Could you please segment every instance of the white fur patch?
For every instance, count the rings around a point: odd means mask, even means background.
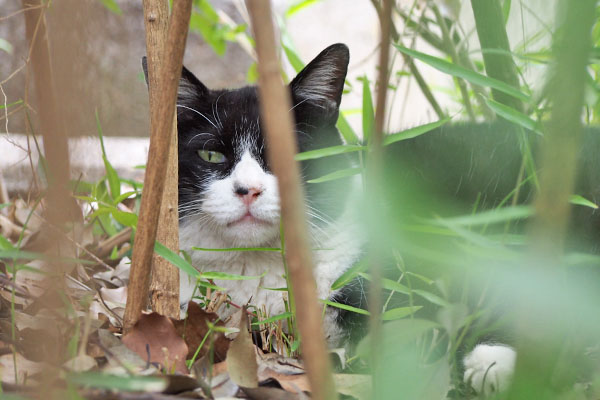
[[[475,391],[487,396],[494,392],[500,392],[506,390],[509,386],[511,382],[514,370],[516,358],[516,353],[514,349],[505,345],[497,345],[479,344],[463,360],[465,370],[463,379],[472,386]]]
[[[283,297],[285,292],[264,289],[285,287],[284,270],[281,254],[277,252],[233,251],[227,252],[193,251],[191,247],[212,248],[251,247],[280,247],[279,226],[280,210],[276,177],[263,170],[258,162],[246,150],[229,177],[211,182],[204,194],[199,214],[185,218],[180,223],[180,238],[181,248],[190,253],[194,267],[201,271],[215,271],[248,276],[259,276],[265,273],[261,279],[239,281],[231,280],[216,280],[217,285],[226,288],[232,303],[241,306],[249,303],[259,307],[264,306],[271,317],[285,312]],[[314,249],[315,273],[319,298],[326,299],[331,296],[330,286],[337,278],[358,260],[361,252],[361,243],[354,229],[334,224],[328,227],[310,232]],[[263,192],[250,206],[250,212],[262,222],[238,222],[248,211],[242,200],[234,193],[237,186],[260,188]],[[342,334],[335,321],[335,311],[326,311],[324,323],[326,336],[331,346],[337,345]],[[183,272],[180,277],[180,300],[183,306],[191,300],[195,282]],[[236,308],[224,304],[217,312],[223,320],[235,314]]]
[[[312,102],[317,104],[322,103],[331,103],[335,106],[334,99],[337,95],[338,88],[334,87],[334,83],[339,76],[339,72],[336,63],[325,60],[318,65],[317,70],[302,79],[295,88],[295,94]]]

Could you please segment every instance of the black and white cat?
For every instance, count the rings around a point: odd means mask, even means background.
[[[179,142],[179,206],[181,247],[190,253],[194,266],[200,270],[215,271],[251,276],[265,275],[259,279],[239,281],[216,281],[217,285],[227,289],[232,302],[239,305],[250,303],[265,309],[269,316],[284,312],[283,292],[264,289],[285,287],[284,270],[280,254],[276,252],[246,251],[213,252],[209,251],[193,251],[192,247],[215,249],[249,247],[280,247],[280,214],[277,182],[269,167],[259,113],[257,87],[245,87],[233,90],[210,90],[190,72],[183,68],[178,95],[177,113]],[[332,181],[329,186],[307,185],[308,216],[314,248],[323,250],[314,252],[315,274],[319,299],[332,299],[365,308],[363,291],[354,301],[344,288],[334,293],[330,288],[332,283],[361,258],[364,242],[359,229],[353,229],[352,208],[345,206],[351,191],[348,181]],[[297,75],[290,84],[299,152],[342,144],[336,125],[349,59],[349,50],[344,44],[334,44],[324,50]],[[514,350],[504,346],[477,347],[465,360],[466,377],[479,387],[485,376],[497,388],[506,386],[514,363]],[[329,307],[326,312],[323,323],[329,346],[339,346],[349,334],[343,327],[343,311]],[[350,160],[342,155],[327,159],[327,167],[319,160],[304,161],[301,166],[304,180],[314,178],[347,165]],[[181,274],[181,300],[184,305],[190,301],[195,283],[189,276]],[[234,310],[223,307],[217,311],[222,318],[230,317]]]

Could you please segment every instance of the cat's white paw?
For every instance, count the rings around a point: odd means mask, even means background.
[[[488,395],[494,392],[500,392],[508,388],[510,384],[514,370],[516,358],[516,353],[514,349],[505,345],[499,345],[479,344],[464,358],[463,362],[465,370],[463,378],[465,382],[469,383],[477,393]]]

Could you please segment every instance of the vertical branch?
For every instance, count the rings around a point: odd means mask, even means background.
[[[507,83],[519,89],[519,79],[514,61],[510,53],[510,46],[505,27],[503,14],[499,0],[471,0],[471,3],[485,67],[487,75],[491,77]],[[492,93],[495,100],[518,110],[523,110],[523,105],[520,100],[496,90],[492,88]],[[503,51],[505,54],[486,52],[490,49]]]
[[[564,17],[559,19],[561,23],[558,27],[554,42],[555,68],[549,82],[550,91],[551,117],[546,129],[543,143],[540,173],[540,188],[535,202],[536,214],[531,233],[534,244],[539,253],[549,256],[556,261],[562,252],[563,242],[570,212],[569,199],[574,187],[575,172],[582,130],[583,103],[586,71],[591,44],[591,29],[594,19],[595,13],[593,0],[582,0],[574,3],[564,1],[558,6],[567,12]]]
[[[412,58],[404,54],[401,54],[403,60],[408,67],[418,86],[440,119],[445,118],[445,114],[436,99],[422,75],[412,59]],[[390,24],[390,34],[393,41],[402,46],[402,39],[391,21]],[[382,11],[380,6],[377,0],[370,0],[376,10],[381,23],[382,23],[383,19],[387,18]]]
[[[143,3],[146,38],[148,79],[151,127],[156,126],[160,107],[158,85],[158,79],[165,51],[164,46],[167,36],[169,12],[168,0],[144,0]],[[176,253],[179,249],[178,230],[178,165],[176,112],[170,137],[168,161],[165,184],[162,198],[158,225],[157,240]],[[175,319],[179,316],[179,270],[169,262],[155,253],[152,262],[152,272],[150,288],[152,310]]]
[[[68,194],[67,190],[69,178],[69,156],[67,138],[63,123],[57,104],[46,27],[46,22],[43,13],[47,7],[40,7],[40,1],[32,0],[22,0],[23,8],[29,9],[25,14],[26,33],[30,46],[30,64],[32,68],[34,78],[40,126],[39,130],[45,138],[43,144],[45,157],[48,165],[47,214],[49,222],[57,226],[68,219],[68,207],[64,207],[64,202]]]
[[[437,5],[433,4],[432,3],[431,8],[435,16],[442,33],[443,40],[445,44],[445,47],[449,54],[453,63],[460,65],[460,59],[453,42],[447,25],[445,20],[441,14]],[[459,88],[466,109],[470,119],[473,123],[475,120],[475,116],[469,96],[466,82],[460,78],[454,78]]]
[[[69,178],[69,155],[67,137],[56,98],[46,26],[44,15],[46,8],[41,1],[22,0],[23,9],[29,9],[24,13],[27,39],[30,45],[30,65],[32,69],[36,92],[37,108],[39,119],[39,130],[44,138],[43,144],[47,167],[46,216],[49,224],[45,226],[44,238],[49,239],[48,256],[61,256],[61,252],[69,251],[62,241],[63,236],[50,232],[51,227],[62,227],[71,219],[68,188]],[[65,293],[64,282],[64,275],[68,266],[59,261],[50,261],[49,265],[52,273],[47,275],[44,283],[47,304],[58,315],[63,312],[60,299],[61,293]],[[54,369],[60,365],[60,355],[55,352],[45,352],[42,356],[43,360],[49,367],[44,370],[39,388],[39,397],[48,398],[56,398],[56,387]],[[57,345],[51,337],[42,335],[40,339],[49,349]],[[15,279],[17,271],[12,272]],[[12,310],[14,319],[14,307]]]
[[[535,281],[535,288],[523,288],[522,300],[528,300],[522,316],[519,338],[518,356],[513,387],[509,399],[554,399],[563,395],[562,389],[571,390],[577,379],[569,368],[562,368],[565,342],[565,332],[574,327],[569,316],[558,313],[552,304],[570,292],[563,293],[565,282],[560,266],[566,229],[570,213],[569,198],[574,187],[577,158],[580,146],[586,69],[591,48],[591,33],[596,13],[594,0],[580,0],[575,2],[563,0],[557,6],[557,22],[554,39],[554,63],[549,82],[549,98],[551,106],[551,116],[546,128],[541,150],[540,187],[535,202],[536,214],[529,231],[534,263],[525,277]]]
[[[313,265],[306,228],[304,197],[300,179],[298,164],[294,160],[296,148],[293,126],[290,95],[282,83],[276,49],[271,12],[270,1],[246,0],[255,37],[258,58],[259,88],[262,121],[264,122],[268,145],[268,154],[270,162],[277,177],[281,199],[282,219],[285,241],[288,269],[296,301],[302,307],[297,307],[297,321],[302,340],[301,344],[313,399],[333,399],[337,397],[333,381],[329,359],[322,329],[320,308],[317,303],[317,292],[312,270]]]
[[[375,117],[375,129],[373,133],[368,160],[368,179],[367,183],[370,203],[373,210],[382,210],[376,203],[380,201],[382,187],[381,183],[383,146],[383,131],[385,118],[387,91],[389,76],[389,51],[391,35],[391,22],[392,0],[383,0],[383,8],[380,13],[381,33],[379,60],[379,75],[377,81],[377,90]],[[370,220],[371,238],[369,260],[370,271],[372,276],[369,299],[371,347],[371,359],[373,382],[373,399],[379,391],[378,373],[377,368],[379,362],[381,350],[381,317],[382,307],[381,296],[382,288],[381,283],[382,275],[380,253],[380,241],[377,233],[384,221],[381,214],[376,211]]]
[[[128,330],[133,326],[146,306],[150,279],[150,271],[154,245],[156,237],[160,206],[164,189],[168,159],[177,94],[190,18],[192,5],[192,0],[181,0],[173,2],[172,14],[169,25],[167,39],[164,49],[164,63],[160,71],[160,75],[158,80],[159,108],[156,119],[156,123],[152,128],[146,173],[144,183],[144,189],[133,250],[129,289],[124,318],[124,329]]]

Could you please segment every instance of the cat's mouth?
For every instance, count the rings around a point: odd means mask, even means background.
[[[247,211],[242,217],[234,221],[227,224],[228,227],[236,226],[242,224],[269,224],[269,222],[256,217],[249,211]]]

